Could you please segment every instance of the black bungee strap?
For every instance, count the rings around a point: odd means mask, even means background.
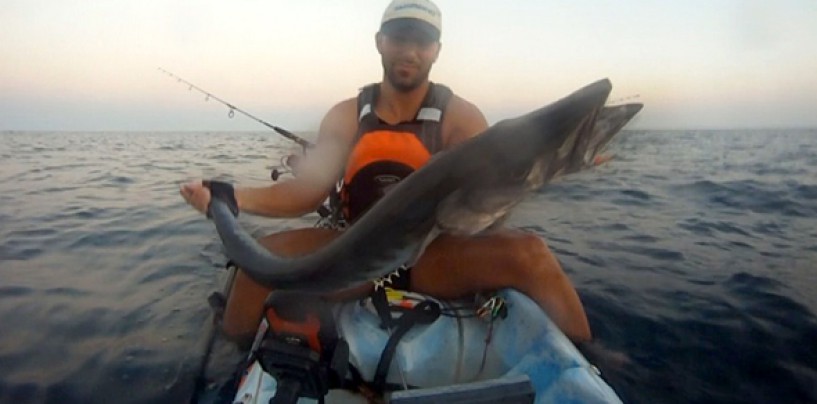
[[[397,345],[403,336],[416,324],[423,324],[425,325],[433,323],[441,314],[441,308],[435,301],[427,300],[419,303],[412,309],[406,312],[398,319],[394,320],[390,318],[390,324],[386,325],[393,330],[382,353],[377,367],[375,373],[372,387],[380,393],[384,391],[386,387],[386,379]],[[375,308],[379,305],[375,303]]]

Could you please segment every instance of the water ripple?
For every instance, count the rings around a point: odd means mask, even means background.
[[[605,165],[541,189],[515,211],[508,223],[545,238],[578,289],[596,338],[607,347],[628,354],[633,364],[619,368],[602,368],[602,373],[627,403],[714,402],[817,402],[817,318],[817,229],[817,131],[626,131],[611,146],[617,158]],[[244,185],[269,184],[269,168],[295,148],[261,132],[245,134],[197,133],[0,133],[0,280],[0,402],[187,402],[199,353],[197,349],[209,313],[205,298],[218,287],[226,257],[211,223],[181,203],[177,184],[192,178],[221,178]],[[248,220],[247,227],[255,235],[314,222]]]

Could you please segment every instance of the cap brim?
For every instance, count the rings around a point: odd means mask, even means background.
[[[382,24],[380,31],[381,32],[387,35],[405,34],[410,35],[414,33],[421,35],[423,39],[426,39],[430,41],[439,41],[440,37],[440,31],[428,22],[414,18],[400,18],[396,19],[390,20]]]

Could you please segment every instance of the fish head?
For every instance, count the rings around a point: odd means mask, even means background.
[[[466,153],[459,153],[469,159],[459,161],[455,168],[459,174],[450,176],[457,181],[458,187],[440,205],[437,214],[437,223],[444,231],[463,234],[473,234],[491,226],[504,218],[513,207],[521,201],[527,192],[542,186],[556,177],[571,171],[584,156],[582,146],[590,134],[598,112],[603,106],[611,89],[611,83],[605,79],[591,84],[548,106],[517,118],[501,121],[462,146],[471,149]]]
[[[643,108],[643,104],[639,103],[630,103],[611,106],[606,106],[600,110],[595,123],[592,128],[592,134],[588,136],[587,147],[584,148],[584,153],[582,165],[579,169],[592,166],[595,157],[601,153],[616,134]]]
[[[492,143],[485,160],[493,166],[494,174],[489,176],[493,184],[482,184],[489,186],[502,186],[515,185],[530,189],[539,187],[572,167],[577,159],[583,159],[584,146],[593,137],[593,129],[598,112],[602,108],[612,88],[610,81],[605,79],[593,83],[552,104],[519,117],[501,122],[486,132]],[[496,132],[499,134],[492,137],[490,132]]]

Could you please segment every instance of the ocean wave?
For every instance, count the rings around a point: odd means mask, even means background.
[[[582,297],[596,340],[631,357],[633,364],[622,368],[602,368],[602,373],[626,402],[817,402],[817,349],[817,282],[813,265],[817,258],[817,132],[813,131],[634,131],[624,133],[609,146],[616,158],[602,166],[549,185],[535,193],[515,211],[508,224],[541,236],[555,253]],[[269,184],[269,167],[294,148],[287,143],[271,142],[266,134],[175,133],[134,135],[125,133],[19,134],[0,135],[4,169],[0,175],[0,338],[0,402],[178,402],[187,400],[200,351],[195,350],[209,312],[205,298],[216,289],[226,258],[211,223],[185,205],[177,193],[178,184],[191,178],[221,178],[241,184]],[[245,221],[252,234],[259,235],[313,221]]]

